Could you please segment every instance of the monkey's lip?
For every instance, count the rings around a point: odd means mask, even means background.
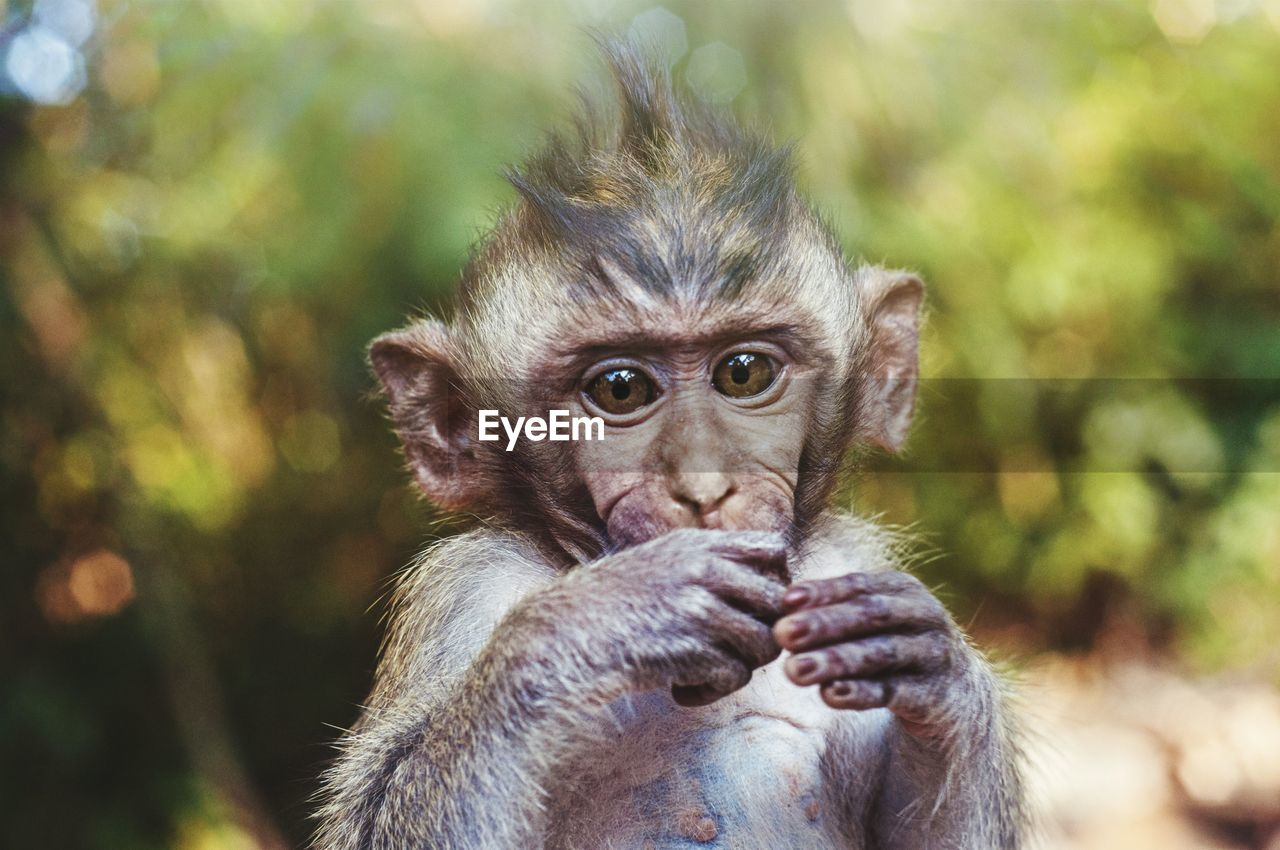
[[[716,530],[724,530],[724,520],[722,511],[717,508],[711,511],[697,516],[698,527]]]

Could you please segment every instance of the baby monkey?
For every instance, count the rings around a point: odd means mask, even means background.
[[[372,695],[325,780],[317,848],[761,848],[1017,848],[1025,830],[1016,736],[999,679],[927,588],[901,569],[893,536],[866,520],[835,513],[829,504],[845,459],[857,445],[901,446],[913,415],[922,284],[913,274],[847,264],[835,237],[795,190],[788,155],[672,87],[667,70],[627,45],[605,46],[620,100],[613,118],[587,108],[571,137],[556,137],[510,179],[520,195],[464,269],[454,321],[422,320],[375,340],[369,352],[416,483],[439,506],[481,517],[476,529],[433,545],[401,579]],[[604,420],[602,440],[519,440],[514,449],[476,439],[481,409],[515,419],[560,410]]]

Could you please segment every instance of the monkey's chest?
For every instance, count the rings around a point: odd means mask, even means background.
[[[743,848],[820,848],[849,845],[839,842],[832,790],[824,784],[821,763],[825,742],[823,726],[830,714],[813,690],[802,690],[780,680],[781,670],[758,671],[756,680],[742,691],[709,707],[694,710],[675,707],[666,693],[645,694],[622,701],[615,707],[609,747],[584,758],[576,768],[574,812],[562,820],[563,831],[551,845],[566,848]]]

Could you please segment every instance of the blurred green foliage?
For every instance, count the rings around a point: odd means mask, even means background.
[[[511,194],[498,169],[528,152],[572,108],[569,86],[598,72],[583,26],[655,31],[696,89],[798,143],[804,184],[858,256],[922,270],[931,294],[921,414],[906,468],[880,464],[851,483],[848,501],[895,523],[913,523],[938,555],[920,569],[990,641],[1015,651],[1146,647],[1212,670],[1235,666],[1276,677],[1280,636],[1280,402],[1265,380],[1280,375],[1280,3],[1169,0],[1141,3],[672,3],[664,10],[624,3],[282,1],[109,2],[100,5],[94,36],[82,46],[88,86],[64,105],[30,105],[13,89],[0,102],[0,753],[6,847],[235,847],[304,842],[309,795],[337,728],[353,721],[376,655],[378,596],[439,520],[409,490],[362,361],[365,342],[415,311],[443,305],[470,244]],[[1035,397],[1048,380],[1141,377],[1133,389],[1047,406]],[[1257,402],[1224,409],[1182,389],[1175,377],[1258,381]],[[30,3],[0,0],[0,52],[29,21]],[[951,403],[952,379],[977,379],[972,392]]]

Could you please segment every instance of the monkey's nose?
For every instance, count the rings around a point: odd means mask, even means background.
[[[723,473],[711,472],[707,473],[682,473],[674,475],[670,483],[670,491],[675,500],[688,507],[703,521],[716,512],[722,504],[734,491],[734,483],[730,476]]]

